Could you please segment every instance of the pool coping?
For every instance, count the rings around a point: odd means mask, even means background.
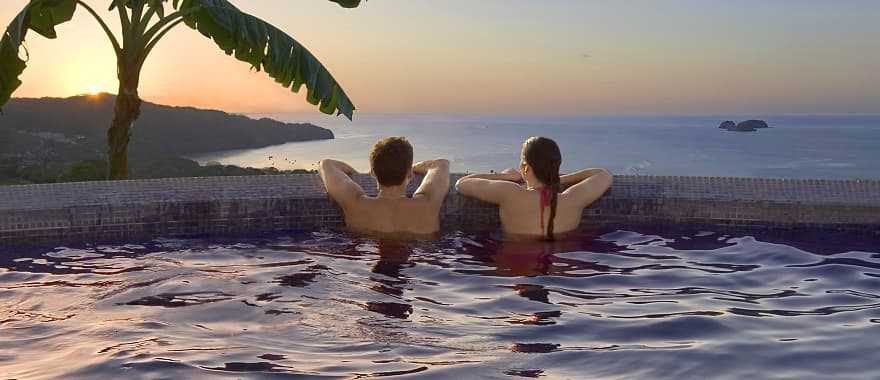
[[[294,174],[268,176],[180,178],[0,186],[0,246],[81,244],[151,238],[247,234],[296,230],[308,230],[343,227],[344,222],[340,209],[327,196],[317,174]],[[880,236],[880,180],[838,180],[712,177],[616,176],[613,187],[605,196],[584,212],[583,225],[597,225],[615,223],[686,224],[713,226],[738,226],[769,229],[794,229],[845,230]],[[440,213],[444,229],[486,230],[499,228],[497,207],[457,194],[452,187]],[[376,192],[375,182],[366,174],[355,178],[371,195]],[[462,175],[453,174],[452,183]]]

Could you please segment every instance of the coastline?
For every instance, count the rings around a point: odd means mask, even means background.
[[[367,156],[373,143],[384,136],[407,136],[415,148],[416,161],[441,157],[451,160],[454,172],[487,172],[517,166],[520,143],[528,136],[544,135],[558,141],[563,151],[563,171],[572,171],[587,167],[605,167],[618,174],[674,176],[678,175],[777,178],[867,179],[880,177],[880,169],[872,152],[880,141],[880,115],[790,115],[762,116],[774,127],[753,133],[731,133],[717,128],[720,120],[744,118],[740,116],[588,116],[525,117],[449,114],[362,114],[352,122],[338,118],[305,114],[271,114],[278,119],[318,123],[332,130],[337,138],[329,141],[284,144],[260,149],[216,152],[208,157],[227,164],[259,167],[272,165],[268,158],[273,157],[279,169],[314,169],[310,165],[323,158],[341,159],[363,172],[369,171]],[[295,161],[297,165],[288,165],[288,161]]]

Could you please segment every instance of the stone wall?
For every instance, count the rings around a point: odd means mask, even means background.
[[[9,186],[0,186],[0,246],[43,244],[53,245],[148,239],[159,236],[169,237],[246,234],[267,232],[342,227],[343,221],[339,208],[327,197],[319,178],[311,174],[283,176],[187,178]],[[717,225],[785,229],[808,227],[815,229],[860,231],[876,236],[880,230],[880,181],[787,180],[743,178],[616,176],[612,190],[584,213],[584,224],[628,223]],[[498,228],[498,216],[496,207],[456,194],[452,188],[443,208],[441,219],[446,229],[482,230]],[[374,182],[366,175],[355,178],[371,194],[377,191]]]

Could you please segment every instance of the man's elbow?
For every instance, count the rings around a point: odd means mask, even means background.
[[[449,173],[450,169],[450,161],[446,159],[436,159],[433,164],[433,168],[441,172],[445,173]]]

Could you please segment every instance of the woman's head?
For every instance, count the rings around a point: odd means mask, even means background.
[[[551,186],[554,179],[558,179],[561,162],[561,153],[557,144],[551,139],[544,137],[530,137],[523,143],[521,155],[521,171],[524,178],[537,180],[544,186]]]
[[[546,230],[546,238],[550,240],[554,238],[553,232],[558,200],[558,194],[561,190],[560,176],[559,172],[562,158],[558,145],[551,139],[543,137],[531,137],[523,143],[521,158],[521,172],[524,179],[531,183],[539,182],[542,186],[542,191],[549,196],[549,206],[543,203],[543,194],[541,207],[550,206],[549,220]],[[543,229],[543,217],[540,222]]]

